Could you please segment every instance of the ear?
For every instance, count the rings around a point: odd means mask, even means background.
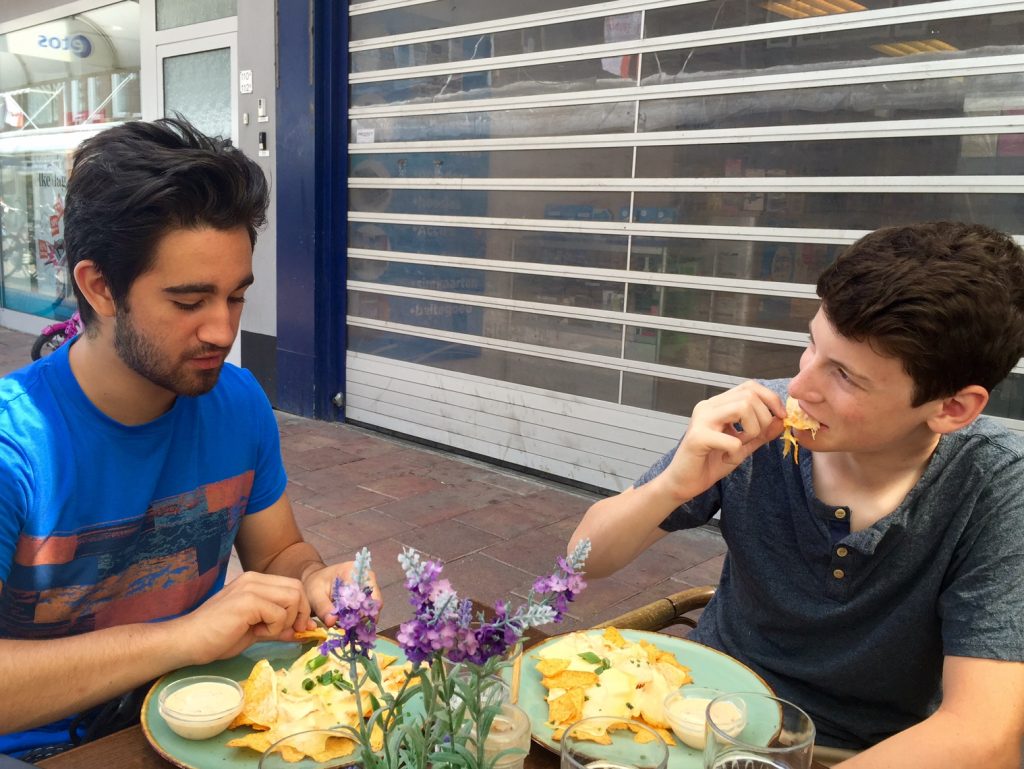
[[[101,317],[114,317],[116,313],[116,307],[106,280],[94,262],[90,260],[83,260],[75,265],[73,273],[74,280],[94,312]]]
[[[978,385],[969,385],[951,396],[937,401],[937,409],[928,420],[928,425],[935,433],[944,434],[952,432],[967,426],[977,418],[989,401],[989,394],[986,389]]]

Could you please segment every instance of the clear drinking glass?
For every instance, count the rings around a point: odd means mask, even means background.
[[[704,769],[811,769],[815,729],[812,720],[803,710],[787,701],[761,693],[722,694],[710,702],[706,712],[704,762]],[[746,712],[745,722],[738,721],[735,715],[740,712]]]
[[[609,732],[608,727],[623,724],[622,718],[596,716],[583,719],[570,726],[562,736],[560,753],[561,757],[560,769],[665,769],[668,761],[668,747],[657,732],[637,722],[630,722],[631,729],[617,729]],[[607,733],[611,739],[609,744],[601,744],[587,737]]]

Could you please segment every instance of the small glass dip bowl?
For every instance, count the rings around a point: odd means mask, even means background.
[[[184,738],[192,740],[204,740],[222,733],[243,708],[243,691],[238,682],[224,677],[208,675],[185,677],[168,685],[159,693],[158,710],[172,731]]]
[[[724,693],[716,689],[686,685],[667,696],[664,702],[664,713],[677,737],[687,745],[697,750],[703,750],[705,745],[705,732],[706,712],[711,700]],[[746,710],[726,702],[721,712],[716,711],[716,720],[733,736],[740,733],[746,725]]]

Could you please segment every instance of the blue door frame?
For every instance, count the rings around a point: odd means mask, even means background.
[[[334,0],[278,0],[278,60],[276,157],[277,225],[277,407],[286,412],[328,421],[343,421],[345,411],[334,404],[334,396],[345,391],[348,133],[348,5]]]

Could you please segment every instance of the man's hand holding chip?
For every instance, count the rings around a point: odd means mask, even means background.
[[[665,486],[682,503],[702,493],[731,472],[757,449],[781,435],[786,410],[780,398],[763,384],[749,381],[696,405],[689,426],[668,468],[654,481]]]
[[[335,580],[339,578],[344,582],[352,581],[355,567],[353,560],[329,565],[309,568],[304,574],[302,580],[313,613],[322,620],[327,627],[333,627],[337,620],[332,599],[332,592]],[[374,574],[371,570],[368,576],[373,598],[381,601],[381,593]]]
[[[308,629],[310,625],[311,608],[301,581],[291,578],[254,572],[245,572],[188,615],[168,622],[179,641],[182,653],[185,657],[177,667],[187,664],[200,664],[237,655],[256,642],[273,640],[292,641],[295,632]]]

